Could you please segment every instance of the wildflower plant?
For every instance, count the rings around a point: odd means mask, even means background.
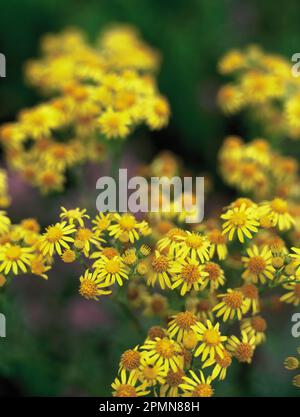
[[[15,225],[4,210],[0,214],[0,285],[4,286],[18,275],[28,272],[47,279],[54,262],[81,265],[81,273],[78,277],[78,293],[92,302],[100,302],[105,298],[120,306],[140,332],[140,343],[121,353],[112,387],[112,395],[119,397],[147,396],[180,397],[209,397],[215,394],[215,380],[225,380],[233,363],[243,363],[250,366],[260,345],[266,342],[268,324],[264,314],[268,308],[267,297],[276,288],[279,295],[276,301],[298,306],[300,302],[300,227],[299,182],[297,161],[274,151],[267,139],[258,139],[246,144],[239,137],[228,137],[219,153],[220,171],[225,181],[242,195],[199,224],[186,224],[184,215],[175,211],[150,213],[141,218],[131,213],[93,213],[86,207],[62,207],[56,221],[43,229],[35,219],[26,219]],[[121,143],[143,122],[151,129],[162,129],[168,122],[170,111],[166,99],[160,95],[153,76],[159,65],[159,55],[142,41],[136,31],[128,27],[115,27],[103,33],[93,48],[79,31],[67,31],[59,35],[48,35],[42,42],[42,57],[29,63],[26,68],[27,81],[51,98],[33,108],[21,111],[16,122],[1,127],[1,140],[9,166],[45,193],[63,189],[66,171],[88,160],[102,161],[109,154],[113,159],[117,151],[115,144]],[[222,87],[219,98],[222,108],[228,112],[238,111],[243,106],[255,106],[258,112],[264,104],[271,113],[273,100],[280,99],[285,112],[291,116],[291,98],[286,98],[286,84],[289,80],[285,61],[277,57],[270,57],[255,49],[249,49],[246,53],[232,52],[220,62],[220,71],[225,74],[239,71],[241,78],[236,85]],[[153,174],[171,177],[184,171],[182,165],[171,153],[162,153],[147,166],[139,167],[149,177]],[[297,136],[297,127],[290,117],[282,126],[283,131]],[[140,318],[150,317],[156,324],[147,329]],[[2,185],[3,203],[7,203],[6,187]],[[288,360],[288,367],[295,366],[296,360]],[[299,94],[297,82],[293,82],[295,94]]]

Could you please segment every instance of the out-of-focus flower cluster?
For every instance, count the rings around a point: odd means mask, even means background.
[[[8,186],[8,180],[6,170],[2,169],[0,169],[0,208],[7,208],[11,203],[11,199],[9,195]]]
[[[224,141],[219,153],[220,170],[226,183],[234,187],[244,194],[252,195],[258,200],[260,200],[274,197],[285,198],[295,202],[300,200],[300,181],[298,173],[298,161],[294,158],[281,155],[278,151],[274,151],[268,142],[262,138],[258,138],[246,143],[239,136],[228,136]]]
[[[295,371],[300,369],[300,347],[298,347],[297,351],[298,357],[294,356],[290,356],[285,359],[284,364],[285,368],[290,371]],[[300,388],[300,374],[298,374],[294,376],[293,381],[293,385],[297,387],[298,388]]]
[[[300,139],[300,120],[299,116],[300,108],[300,78],[293,75],[291,62],[279,55],[267,54],[260,48],[256,46],[251,46],[243,50],[231,50],[219,61],[219,73],[232,76],[232,82],[228,83],[221,87],[218,96],[218,102],[225,113],[232,114],[239,112],[244,109],[249,109],[252,117],[260,123],[266,135],[273,135],[279,137],[283,137],[287,136],[293,139]]]
[[[106,158],[107,149],[114,146],[111,140],[124,140],[134,131],[135,127],[144,123],[151,129],[160,129],[167,124],[170,113],[168,102],[158,91],[155,80],[154,73],[158,68],[160,60],[158,54],[143,42],[136,31],[132,27],[118,26],[107,30],[99,38],[94,47],[90,46],[82,33],[75,30],[69,30],[58,35],[47,35],[41,42],[42,55],[41,59],[30,61],[26,67],[26,75],[29,83],[51,98],[32,108],[24,109],[19,113],[17,122],[5,124],[0,131],[1,144],[4,148],[8,165],[17,171],[30,183],[40,188],[42,192],[61,191],[64,185],[66,170],[86,161],[101,161]]]

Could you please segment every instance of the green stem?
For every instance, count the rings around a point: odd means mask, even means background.
[[[139,334],[144,338],[145,334],[144,330],[141,325],[138,319],[127,305],[126,303],[119,299],[115,298],[115,302],[118,304],[121,309],[125,314],[133,325]]]

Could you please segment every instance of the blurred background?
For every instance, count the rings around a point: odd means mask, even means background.
[[[38,102],[39,98],[34,90],[25,85],[22,71],[25,61],[39,54],[38,44],[41,36],[48,32],[57,32],[69,26],[80,27],[93,40],[105,26],[118,22],[131,23],[139,29],[145,41],[159,50],[163,58],[159,79],[160,90],[170,101],[172,116],[169,127],[157,133],[142,132],[143,141],[137,158],[147,163],[159,150],[170,149],[184,160],[187,167],[209,172],[222,199],[230,198],[235,192],[226,188],[218,176],[216,165],[217,152],[226,134],[238,134],[250,139],[247,126],[242,116],[227,118],[222,115],[216,104],[216,93],[223,80],[216,70],[217,60],[229,49],[255,43],[269,51],[291,57],[293,53],[300,52],[299,1],[244,0],[142,0],[11,0],[0,7],[0,51],[7,56],[7,79],[0,79],[0,123],[14,120],[17,112]],[[5,308],[7,319],[7,339],[0,339],[0,395],[110,395],[110,385],[116,373],[120,352],[140,342],[140,336],[131,328],[131,340],[128,342],[128,324],[114,308],[106,302],[96,303],[83,300],[77,293],[79,271],[73,267],[68,269],[68,276],[59,264],[51,272],[49,282],[23,275],[11,290],[12,298]],[[257,350],[255,366],[232,369],[229,377],[217,392],[223,395],[272,395],[299,395],[299,390],[291,386],[291,376],[282,366],[283,359],[295,351],[298,342],[289,335],[291,311],[287,310],[277,321],[270,321],[269,343]],[[42,198],[33,190],[28,188],[11,173],[10,182],[13,204],[9,211],[10,216],[16,221],[24,217],[37,217],[42,225],[56,221],[59,205],[79,205],[83,198],[79,190],[71,186],[62,197]],[[87,168],[86,179],[93,194],[96,174]]]

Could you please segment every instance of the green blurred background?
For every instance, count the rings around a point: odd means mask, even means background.
[[[225,118],[216,106],[215,98],[218,88],[224,80],[216,73],[216,63],[224,52],[232,48],[257,43],[270,52],[281,53],[288,57],[300,51],[299,0],[252,0],[76,0],[12,0],[1,4],[0,23],[0,51],[7,57],[7,79],[0,79],[0,123],[14,119],[18,109],[37,103],[38,97],[35,92],[24,84],[22,68],[26,59],[38,56],[38,42],[43,33],[61,31],[67,26],[76,26],[85,30],[92,40],[108,24],[122,22],[134,24],[140,31],[145,40],[162,52],[163,62],[159,77],[160,90],[170,99],[172,118],[168,128],[152,135],[154,152],[167,148],[173,150],[183,158],[187,166],[209,171],[217,180],[217,186],[222,193],[228,192],[217,176],[216,169],[217,151],[225,135],[237,133],[247,137],[247,129],[242,117]],[[13,300],[5,308],[10,319],[7,339],[0,340],[0,395],[110,395],[110,384],[116,372],[119,355],[122,350],[141,341],[132,328],[132,340],[128,341],[128,325],[110,305],[95,305],[76,298],[78,270],[70,277],[67,285],[60,284],[62,271],[58,268],[48,283],[36,281],[30,286],[31,278],[24,278],[12,295]],[[291,386],[291,374],[284,370],[282,364],[284,357],[294,352],[298,342],[291,337],[289,319],[292,313],[288,311],[279,321],[271,322],[269,344],[258,350],[255,367],[233,369],[228,380],[217,389],[218,395],[299,395],[299,390]],[[25,209],[36,216],[36,205]],[[22,216],[22,206],[16,216]]]

